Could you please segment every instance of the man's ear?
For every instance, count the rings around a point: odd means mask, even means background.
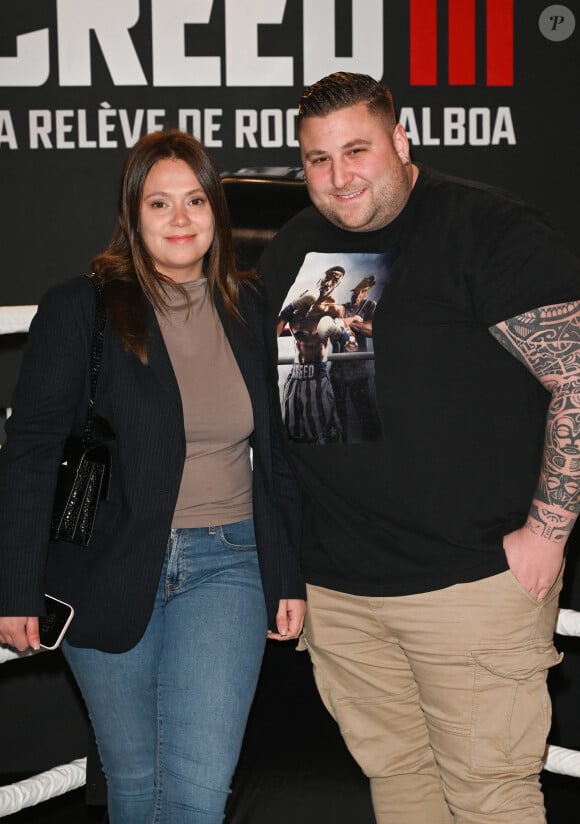
[[[410,146],[407,135],[402,125],[398,123],[394,130],[392,139],[394,147],[402,163],[406,166],[410,161]]]

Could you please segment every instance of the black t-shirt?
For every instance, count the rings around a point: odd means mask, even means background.
[[[519,361],[503,349],[490,333],[488,327],[537,307],[580,299],[580,274],[578,263],[545,216],[510,195],[482,184],[453,179],[423,168],[403,213],[385,229],[367,233],[344,231],[332,225],[310,207],[288,222],[264,251],[258,267],[266,282],[272,329],[283,306],[309,286],[315,295],[325,270],[340,265],[346,273],[332,294],[334,316],[347,303],[356,280],[371,271],[378,276],[366,298],[377,301],[369,347],[373,357],[372,396],[381,424],[381,436],[371,442],[352,436],[341,443],[289,443],[293,463],[306,493],[303,560],[307,582],[355,594],[385,596],[427,591],[496,574],[507,568],[501,537],[524,523],[538,478],[549,395]],[[291,354],[292,337],[287,330],[278,340],[280,349]],[[305,385],[298,397],[307,399],[317,388]],[[280,376],[280,398],[284,407],[284,376]]]

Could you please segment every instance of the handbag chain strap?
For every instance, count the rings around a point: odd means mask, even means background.
[[[87,275],[93,284],[95,291],[95,319],[90,357],[90,387],[88,408],[83,428],[82,441],[85,446],[94,438],[94,422],[95,418],[94,403],[101,362],[106,318],[106,309],[104,299],[102,282],[96,274],[92,273]]]

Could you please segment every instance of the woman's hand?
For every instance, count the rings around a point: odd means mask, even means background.
[[[268,639],[283,641],[297,638],[301,633],[306,611],[306,601],[299,599],[281,599],[276,617],[276,623],[279,633],[275,633],[269,630],[267,634]]]
[[[35,650],[40,649],[39,636],[39,626],[38,617],[0,617],[0,644],[5,644],[10,646],[21,652],[25,651],[30,647]]]

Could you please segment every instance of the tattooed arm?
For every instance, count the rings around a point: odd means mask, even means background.
[[[580,510],[580,301],[538,308],[490,327],[490,332],[503,347],[521,361],[552,395],[547,415],[543,459],[538,482],[525,525],[504,537],[504,547],[511,571],[522,585],[539,601],[544,597],[556,579],[562,563],[565,544]]]

